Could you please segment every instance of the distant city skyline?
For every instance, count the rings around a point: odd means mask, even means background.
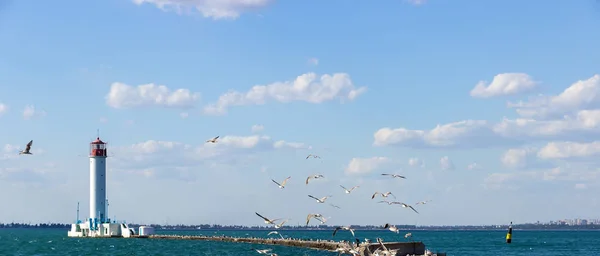
[[[73,222],[80,202],[80,219],[89,217],[89,144],[98,136],[108,143],[106,194],[110,205],[107,215],[135,223],[224,224],[261,225],[255,211],[271,218],[289,218],[291,224],[303,223],[308,213],[320,213],[330,218],[329,225],[403,223],[410,225],[481,225],[594,216],[600,212],[600,139],[600,50],[598,5],[592,1],[440,1],[329,1],[235,0],[226,1],[140,0],[68,1],[11,1],[0,6],[0,178],[0,222]],[[400,206],[377,203],[382,200],[395,200],[414,206],[418,213]],[[33,139],[32,155],[17,155]],[[395,196],[371,198],[374,192],[392,192]],[[332,196],[323,204],[307,196]],[[283,190],[271,180],[280,182],[291,176]],[[387,177],[381,173],[398,173],[407,179]],[[325,176],[306,183],[307,176],[316,174]],[[361,186],[348,194],[341,187]],[[218,143],[205,142],[219,135]],[[306,159],[310,153],[322,157]]]

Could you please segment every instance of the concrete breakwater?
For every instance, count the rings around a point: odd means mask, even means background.
[[[276,245],[295,247],[312,248],[310,249],[327,250],[332,251],[340,247],[344,246],[344,243],[331,240],[304,240],[289,238],[280,239],[272,238],[241,237],[219,236],[204,236],[168,235],[151,235],[147,238],[156,239],[168,239],[191,240],[218,241],[226,242],[249,243],[253,244]]]
[[[348,248],[349,242],[341,241],[311,239],[305,240],[293,238],[270,238],[248,237],[215,236],[193,235],[151,235],[149,236],[135,236],[133,237],[156,239],[190,240],[211,241],[257,244],[268,245],[276,245],[294,247],[299,247],[320,250],[335,251],[339,248]],[[425,249],[425,245],[421,242],[388,242],[383,243],[388,249],[396,251],[396,255],[432,255],[445,256],[445,253],[433,254],[428,254]],[[364,256],[369,255],[374,255],[369,252],[374,252],[381,245],[377,243],[361,243],[358,250],[360,254]]]

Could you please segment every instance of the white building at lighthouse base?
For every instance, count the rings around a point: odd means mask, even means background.
[[[91,218],[85,222],[75,223],[71,224],[71,228],[68,232],[68,237],[122,237],[126,238],[131,237],[135,235],[134,229],[128,227],[128,225],[123,223],[100,223],[94,222]]]

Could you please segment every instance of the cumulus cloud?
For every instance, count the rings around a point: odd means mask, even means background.
[[[2,103],[0,103],[0,116],[1,116],[8,111],[8,106]]]
[[[453,163],[449,158],[448,156],[445,156],[440,159],[440,166],[442,170],[454,170],[455,168],[454,164]]]
[[[344,171],[348,174],[367,174],[372,172],[382,167],[386,164],[390,162],[390,159],[386,157],[372,157],[368,158],[352,158]]]
[[[414,167],[424,167],[424,161],[418,158],[410,158],[408,161],[408,165]]]
[[[467,168],[469,170],[476,170],[481,168],[480,165],[479,165],[476,163],[472,163],[468,165]]]
[[[414,5],[421,5],[426,3],[428,1],[426,0],[404,0],[407,2]]]
[[[31,105],[27,105],[24,109],[23,113],[23,117],[25,120],[29,120],[35,117],[41,117],[46,115],[46,112],[43,110],[36,110],[35,106]]]
[[[502,156],[501,161],[504,166],[511,168],[522,168],[526,167],[528,163],[530,163],[535,156],[536,150],[535,148],[515,148],[507,150]]]
[[[262,125],[254,125],[251,127],[251,131],[254,133],[258,133],[263,131],[264,130],[264,126]]]
[[[503,73],[495,76],[490,84],[485,81],[480,81],[470,92],[470,96],[478,98],[488,98],[492,97],[514,95],[519,94],[533,90],[538,83],[535,81],[528,75],[524,73]]]
[[[548,169],[533,170],[527,171],[509,172],[491,173],[484,181],[484,187],[492,189],[504,189],[510,187],[514,188],[530,182],[540,182],[552,184],[568,182],[578,183],[587,182],[597,182],[600,177],[600,170],[587,168],[579,166],[575,166],[570,168],[566,167],[556,167]]]
[[[237,136],[227,135],[220,138],[218,143],[206,143],[199,145],[194,145],[181,142],[171,141],[164,141],[150,140],[127,146],[119,146],[110,150],[114,152],[114,160],[116,168],[144,175],[150,177],[156,176],[155,172],[162,170],[168,170],[172,176],[188,176],[190,168],[195,168],[202,165],[210,165],[210,166],[231,164],[233,165],[249,161],[253,154],[277,150],[290,150],[307,149],[310,147],[303,143],[293,142],[289,142],[282,140],[274,140],[268,136],[261,136],[257,135],[249,136]],[[168,166],[170,169],[163,168]]]
[[[517,113],[522,116],[527,118],[548,119],[558,118],[564,115],[570,115],[581,110],[590,110],[600,108],[600,75],[597,74],[586,80],[579,80],[571,85],[558,95],[554,96],[548,96],[542,95],[532,98],[527,101],[521,101],[517,103],[509,103],[508,106],[516,109]]]
[[[236,19],[244,12],[266,6],[274,0],[133,0],[134,4],[141,5],[145,3],[152,4],[164,11],[173,10],[179,13],[193,9],[195,9],[205,17],[212,18],[216,20],[221,19]]]
[[[268,85],[255,85],[248,91],[244,93],[232,90],[220,96],[217,102],[205,106],[204,110],[204,114],[219,115],[227,113],[228,108],[234,106],[261,105],[265,104],[270,101],[274,101],[282,103],[287,103],[295,101],[301,101],[316,104],[333,100],[337,98],[342,99],[353,100],[366,91],[366,87],[355,88],[355,87],[349,75],[344,73],[338,73],[331,75],[326,74],[319,77],[314,73],[308,73],[299,76],[293,81],[276,82]]]
[[[579,158],[595,156],[600,155],[600,141],[596,141],[587,143],[567,142],[550,142],[537,152],[537,156],[543,159],[556,159]]]
[[[187,89],[179,89],[172,91],[166,86],[163,85],[147,84],[136,86],[132,86],[119,82],[111,83],[111,87],[109,92],[105,97],[107,105],[113,108],[121,109],[124,108],[131,108],[153,106],[159,106],[173,108],[191,108],[200,98],[200,93],[193,93]]]

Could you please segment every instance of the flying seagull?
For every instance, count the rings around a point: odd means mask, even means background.
[[[406,177],[401,175],[395,174],[389,174],[385,173],[380,175],[387,176],[391,176],[393,178],[399,178],[406,179]]]
[[[305,158],[308,159],[312,157],[313,158],[319,158],[320,160],[321,157],[317,155],[310,154]]]
[[[280,236],[282,240],[283,239],[285,238],[278,232],[276,231],[272,231],[268,233],[267,236],[269,236],[273,234],[276,234]]]
[[[271,249],[261,249],[263,250],[255,249],[253,247],[253,251],[254,249],[257,253],[262,254],[268,254],[273,250]]]
[[[279,183],[276,181],[272,179],[272,183],[273,182],[278,185],[280,189],[286,188],[285,187],[285,186],[287,182],[291,177],[292,176],[289,176],[280,183]]]
[[[409,208],[411,209],[418,214],[419,212],[415,210],[416,209],[412,206],[405,203],[399,202],[403,208]]]
[[[20,156],[22,154],[27,154],[31,155],[32,153],[30,152],[33,141],[32,139],[28,144],[27,144],[25,149],[19,152]]]
[[[320,219],[322,216],[322,214],[314,214],[310,213],[312,214],[308,214],[306,220],[306,225],[308,225],[310,221],[310,219],[314,218],[322,222],[324,222]]]
[[[274,221],[281,220],[279,219],[269,219],[263,216],[256,212],[255,213],[255,214],[264,220],[265,224],[270,224],[275,225]]]
[[[401,204],[401,202],[392,201],[394,202],[392,202],[384,200],[382,201],[377,202],[380,203],[387,203],[388,205],[397,204]]]
[[[282,227],[283,227],[283,225],[289,220],[283,220],[280,224],[276,224],[275,223],[274,228],[278,229]]]
[[[350,194],[353,190],[360,187],[361,186],[355,186],[349,189],[345,188],[344,186],[340,185],[341,188],[343,188],[346,194]]]
[[[310,179],[315,179],[324,178],[324,176],[320,174],[316,174],[318,175],[312,175],[307,177],[306,181],[306,185],[308,185]]]
[[[217,136],[213,138],[206,141],[207,142],[212,143],[216,143],[218,139],[220,136]]]
[[[332,236],[336,236],[334,235],[336,234],[338,230],[346,230],[350,231],[353,236],[355,235],[354,233],[354,229],[353,229],[348,226],[340,226],[336,227],[334,231]]]
[[[391,195],[395,198],[397,197],[391,192],[380,193],[382,192],[376,192],[372,195],[372,199],[374,199],[376,195],[380,194],[382,197],[386,198],[390,195]]]
[[[314,199],[319,203],[325,203],[325,202],[329,197],[333,197],[331,195],[320,198],[320,199],[315,197],[311,195],[308,195],[308,197],[310,197]]]
[[[338,206],[330,203],[329,205],[336,208],[340,209],[342,208]]]
[[[427,200],[425,201],[418,202],[414,205],[425,204],[426,204],[432,200]]]
[[[412,233],[407,233],[407,235],[406,233],[404,237],[407,238],[405,239],[412,238]]]
[[[398,233],[399,233],[399,231],[397,227],[395,226],[390,225],[389,223],[386,223],[383,228],[383,229],[387,229],[393,232]]]

